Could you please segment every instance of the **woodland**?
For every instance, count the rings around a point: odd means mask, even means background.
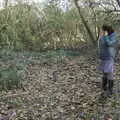
[[[42,0],[42,2],[31,2],[28,0],[3,0],[0,10],[0,120],[120,120],[120,72],[119,49],[118,52],[117,59],[115,65],[115,84],[114,88],[115,94],[113,94],[111,98],[105,98],[101,97],[101,76],[102,74],[97,71],[98,61],[98,51],[99,47],[98,44],[99,34],[101,30],[101,26],[105,23],[113,26],[117,34],[117,39],[120,40],[120,0],[48,0]]]

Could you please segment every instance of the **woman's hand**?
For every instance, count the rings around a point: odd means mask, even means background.
[[[104,34],[104,31],[101,31],[100,33],[100,37],[104,36],[105,32]]]
[[[107,36],[108,34],[107,30],[106,32],[105,30],[104,35]]]
[[[109,35],[108,34],[108,32],[107,31],[104,31],[100,32],[100,37],[105,36]]]

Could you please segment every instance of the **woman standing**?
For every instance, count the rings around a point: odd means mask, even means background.
[[[99,40],[100,44],[99,57],[100,61],[99,66],[99,70],[102,71],[103,75],[102,82],[102,89],[105,91],[109,90],[108,91],[110,96],[112,94],[113,90],[113,86],[114,82],[113,79],[114,63],[115,58],[116,46],[117,43],[116,34],[113,28],[112,27],[112,26],[104,24],[102,27],[102,31],[100,35],[100,42]]]

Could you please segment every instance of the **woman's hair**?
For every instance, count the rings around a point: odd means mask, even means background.
[[[109,36],[111,34],[115,31],[114,30],[113,27],[110,25],[104,24],[102,27],[103,32],[104,31],[107,31]]]

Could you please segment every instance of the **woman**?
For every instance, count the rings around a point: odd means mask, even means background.
[[[100,59],[99,70],[103,72],[102,84],[102,88],[104,91],[108,90],[110,95],[111,93],[112,95],[113,89],[113,74],[114,66],[115,54],[117,41],[116,36],[116,34],[113,28],[111,27],[113,26],[107,25],[106,24],[102,26],[102,31],[100,35],[100,42],[99,40],[100,44],[99,57]]]

